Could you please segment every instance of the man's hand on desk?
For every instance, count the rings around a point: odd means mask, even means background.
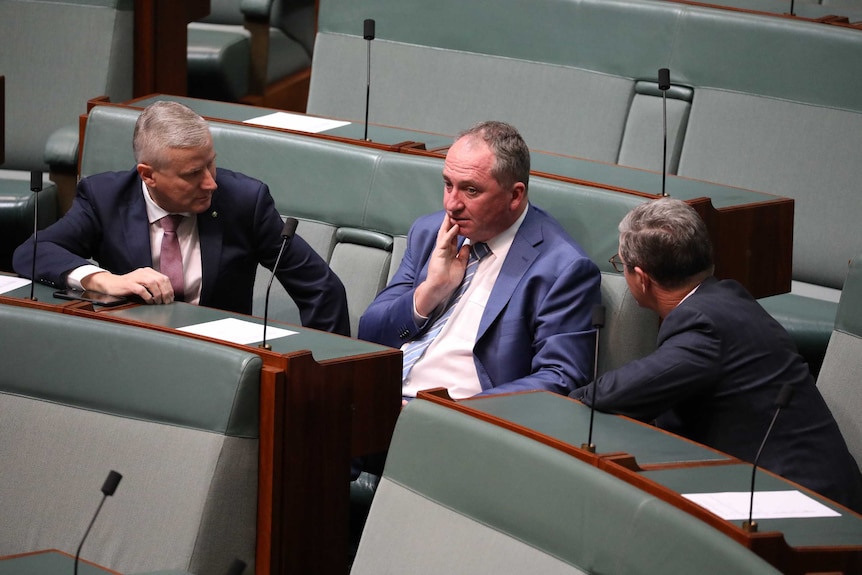
[[[118,296],[136,296],[148,304],[166,304],[174,301],[174,293],[169,278],[149,267],[137,269],[127,274],[121,275],[116,275],[106,271],[92,274],[82,279],[81,284],[85,289]]]

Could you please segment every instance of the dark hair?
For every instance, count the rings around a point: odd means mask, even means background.
[[[494,154],[496,162],[491,175],[503,186],[509,187],[520,181],[528,188],[530,169],[530,151],[517,129],[507,123],[496,121],[486,121],[475,125],[459,134],[457,138],[474,137],[482,139],[489,147]]]
[[[683,285],[694,276],[711,269],[713,265],[712,248],[705,223],[693,208],[681,200],[669,198],[663,198],[641,204],[632,209],[619,224],[620,239],[619,254],[626,266],[639,266],[662,287],[675,288]]]

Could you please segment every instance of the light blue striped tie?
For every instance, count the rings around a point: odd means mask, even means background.
[[[469,286],[481,260],[491,253],[490,248],[484,243],[480,242],[472,245],[464,277],[461,283],[450,299],[440,316],[436,318],[430,328],[420,337],[410,342],[404,350],[403,355],[403,362],[402,381],[406,380],[416,362],[420,359],[430,344],[440,332],[452,314],[453,310]]]

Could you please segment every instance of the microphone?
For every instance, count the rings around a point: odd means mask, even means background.
[[[662,92],[663,114],[663,149],[662,172],[662,180],[661,193],[662,197],[667,197],[666,187],[667,159],[667,126],[666,103],[666,92],[670,87],[670,72],[668,68],[660,68],[658,71],[658,87]]]
[[[270,291],[275,275],[277,269],[283,254],[287,246],[290,242],[295,233],[299,221],[292,217],[285,218],[283,230],[281,234],[282,238],[282,242],[281,247],[274,264],[267,288],[265,298],[265,304],[263,328],[263,340],[257,347],[264,349],[271,350],[271,345],[266,343],[266,331],[268,320],[268,309],[270,297]]]
[[[76,551],[74,566],[74,574],[77,575],[80,553],[84,543],[102,507],[106,498],[113,495],[122,478],[121,474],[111,469],[101,489],[103,496],[95,513],[91,520],[89,525]]]
[[[599,348],[600,332],[605,323],[605,306],[598,304],[592,308],[592,324],[596,331],[595,353],[594,360],[593,385],[590,403],[591,406],[588,439],[587,443],[581,443],[581,448],[595,454],[596,448],[592,441],[592,437],[595,409],[595,397],[597,385]]]
[[[370,83],[371,61],[371,41],[375,39],[375,20],[371,19],[365,19],[363,27],[363,36],[367,43],[367,73],[366,92],[365,115],[364,138],[368,142],[368,124],[370,97]]]
[[[30,301],[38,301],[34,293],[36,278],[36,263],[38,236],[38,207],[39,203],[38,194],[42,189],[42,172],[38,171],[31,171],[30,176],[30,189],[35,193],[34,210],[34,220],[33,224],[34,232],[34,237],[31,272],[31,278]]]
[[[239,558],[235,558],[227,571],[227,575],[242,575],[246,567],[246,563]]]
[[[755,488],[755,477],[758,464],[762,451],[771,432],[780,411],[788,405],[794,392],[793,385],[789,383],[785,383],[781,388],[775,402],[776,410],[773,417],[755,457],[752,467],[752,471],[750,493],[750,500],[749,517],[747,521],[743,521],[742,526],[745,531],[751,533],[757,532],[758,528],[756,521],[753,521],[753,507]]]

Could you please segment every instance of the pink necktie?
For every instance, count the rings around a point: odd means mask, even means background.
[[[164,234],[161,245],[160,258],[160,272],[169,278],[174,292],[174,300],[183,302],[184,294],[184,281],[182,257],[176,231],[185,216],[175,214],[171,214],[160,219]]]

